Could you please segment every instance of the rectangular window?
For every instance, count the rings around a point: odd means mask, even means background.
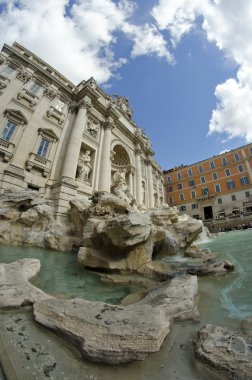
[[[173,191],[173,187],[171,186],[170,185],[167,189],[168,192],[172,192]]]
[[[192,176],[192,170],[190,169],[188,169],[188,176]]]
[[[171,183],[171,176],[167,176],[167,182],[170,183]]]
[[[191,193],[191,197],[193,200],[196,196],[196,195],[195,191],[192,191]]]
[[[211,169],[215,168],[215,165],[213,161],[210,161],[210,167]]]
[[[226,176],[230,176],[231,174],[230,169],[227,169],[225,170]]]
[[[218,200],[218,204],[222,204],[222,198],[218,198],[217,202]]]
[[[7,66],[3,68],[0,73],[3,77],[8,78],[10,78],[15,70],[11,67],[9,66]]]
[[[171,195],[169,198],[169,204],[173,204],[174,202],[173,197]]]
[[[232,201],[236,201],[236,197],[234,193],[232,196],[231,194],[231,199]]]
[[[213,174],[213,179],[216,180],[218,179],[218,175],[215,171]]]
[[[248,191],[245,192],[245,197],[248,198],[250,198],[250,192]]]
[[[37,152],[37,155],[41,157],[46,157],[48,150],[50,142],[47,140],[43,138],[42,137],[42,141],[41,139],[40,145]]]
[[[64,103],[60,100],[58,98],[56,105],[55,104],[55,109],[56,109],[61,112],[63,111],[65,104],[66,103]]]
[[[184,199],[184,194],[182,193],[179,194],[180,201],[184,201],[185,197]]]
[[[35,83],[32,83],[28,90],[29,90],[30,93],[34,95],[36,95],[39,91],[41,88],[42,87],[38,84],[34,82]]]
[[[248,178],[245,176],[243,177],[242,178],[241,176],[240,181],[242,185],[246,185],[249,184]]]
[[[186,211],[186,206],[180,206],[180,211]]]
[[[202,195],[205,196],[209,194],[208,189],[209,188],[202,188],[201,191],[202,191]]]
[[[3,140],[10,141],[14,132],[14,131],[17,126],[18,125],[10,121],[8,121],[3,130],[1,134],[1,137]]]
[[[199,173],[202,173],[203,172],[203,168],[202,165],[199,165],[198,168]]]
[[[180,181],[181,177],[181,173],[177,173],[177,179],[179,179]]]
[[[201,178],[201,182],[203,185],[206,181],[205,182],[205,177],[203,175]]]
[[[238,168],[239,172],[243,172],[243,165],[241,164],[237,166],[239,167]]]
[[[226,157],[223,157],[222,160],[222,162],[224,166],[228,164],[227,163]]]
[[[189,180],[188,182],[188,186],[193,187],[191,186],[195,186],[195,181],[193,180]]]
[[[196,203],[192,204],[192,209],[198,209],[198,205],[199,204]]]
[[[239,161],[240,159],[239,155],[240,154],[236,153],[234,155],[236,161]]]
[[[215,184],[215,192],[220,192],[221,190],[220,185],[219,184]]]
[[[177,188],[179,190],[181,190],[183,187],[182,183],[178,183]]]
[[[233,180],[229,180],[231,181],[227,181],[227,187],[228,189],[232,189],[235,188],[235,184]]]

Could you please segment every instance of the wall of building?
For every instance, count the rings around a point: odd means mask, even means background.
[[[164,201],[163,176],[160,168],[153,157],[150,140],[135,123],[132,118],[132,111],[126,98],[118,96],[112,97],[102,91],[92,77],[76,86],[41,59],[15,42],[12,47],[4,45],[0,57],[0,192],[31,188],[54,200],[58,214],[66,213],[71,199],[75,196],[89,196],[95,191],[113,191],[115,173],[125,171],[125,178],[131,194],[136,198],[138,206],[146,209],[161,205]]]

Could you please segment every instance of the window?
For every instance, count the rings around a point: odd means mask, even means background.
[[[188,176],[192,176],[192,170],[190,169],[188,169]]]
[[[5,66],[1,71],[0,73],[3,77],[8,78],[10,78],[15,70],[13,68],[9,66]]]
[[[185,198],[183,193],[180,193],[179,195],[180,201],[184,201]]]
[[[203,168],[200,164],[198,167],[199,174],[200,173],[204,172],[203,171]]]
[[[65,108],[65,103],[63,102],[59,99],[58,98],[57,102],[54,107],[55,107],[55,109],[61,112],[63,112],[64,106]]]
[[[227,187],[228,189],[232,189],[235,188],[235,184],[233,180],[229,180],[231,181],[227,181]]]
[[[174,202],[173,197],[171,195],[169,198],[169,204],[173,204]]]
[[[173,187],[171,186],[170,185],[167,189],[168,192],[172,192],[173,191]]]
[[[226,176],[230,176],[231,174],[230,169],[227,169],[225,170]]]
[[[243,165],[241,164],[237,166],[239,167],[238,168],[239,172],[243,172]]]
[[[232,201],[236,201],[236,197],[234,193],[232,196],[231,194],[231,199]]]
[[[195,181],[193,180],[189,180],[188,182],[188,186],[193,187],[191,186],[195,186]]]
[[[178,183],[177,187],[179,191],[180,190],[184,187],[183,186],[182,183]]]
[[[196,195],[195,191],[192,191],[191,193],[191,197],[193,200],[196,196]]]
[[[219,184],[215,184],[215,192],[220,192],[221,190],[220,185]]]
[[[204,196],[209,194],[208,188],[202,188],[201,190],[202,192],[203,197]]]
[[[170,183],[171,183],[171,176],[167,176],[167,182]]]
[[[248,191],[245,192],[245,197],[248,198],[250,198],[250,192]]]
[[[205,177],[203,175],[201,178],[201,182],[203,185],[206,181],[205,182]]]
[[[211,169],[215,168],[215,165],[213,161],[210,161],[210,167]]]
[[[180,181],[181,177],[181,173],[177,173],[177,179],[179,179]]]
[[[180,206],[180,211],[186,211],[186,206]]]
[[[227,162],[226,157],[223,157],[222,160],[223,165],[227,165]]]
[[[10,121],[7,121],[7,123],[3,130],[1,134],[1,138],[6,141],[10,141],[12,137],[16,127],[17,127],[17,124],[14,123]]]
[[[218,175],[215,171],[213,174],[213,179],[216,180],[218,179]]]
[[[31,94],[36,95],[37,95],[41,88],[41,87],[38,83],[34,82],[33,82],[29,88],[28,90]]]
[[[234,155],[236,161],[239,161],[240,159],[239,155],[240,154],[236,153]]]
[[[245,176],[243,177],[242,178],[241,176],[240,181],[242,185],[246,185],[249,184],[248,178]]]
[[[192,209],[198,209],[198,205],[199,204],[195,203],[191,205]]]
[[[37,153],[38,156],[43,157],[45,158],[48,152],[48,150],[50,142],[47,140],[43,138],[42,137]]]
[[[222,204],[222,198],[218,198],[218,201],[217,199],[218,204]]]

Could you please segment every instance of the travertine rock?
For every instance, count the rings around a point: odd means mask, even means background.
[[[36,301],[43,300],[50,298],[49,296],[39,289],[28,282],[32,279],[39,273],[40,269],[40,261],[37,259],[30,259],[26,258],[14,262],[9,264],[0,264],[0,309],[5,308],[18,307],[32,304]]]
[[[252,339],[251,335],[246,335],[242,333],[231,331],[225,328],[208,324],[203,327],[198,333],[195,348],[196,357],[211,366],[215,367],[218,371],[223,373],[228,379],[245,380],[252,379],[252,350],[251,352]]]
[[[163,310],[146,305],[135,304],[127,307],[110,305],[104,303],[87,301],[79,299],[69,300],[63,300],[53,299],[39,302],[34,305],[34,316],[36,321],[53,330],[70,341],[77,346],[80,350],[83,356],[93,361],[99,361],[112,364],[116,364],[128,362],[134,360],[143,360],[148,354],[159,350],[164,339],[169,332],[170,323]]]

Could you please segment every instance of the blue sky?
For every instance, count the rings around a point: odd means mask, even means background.
[[[75,83],[93,76],[108,94],[117,94],[128,97],[133,110],[133,119],[150,136],[157,161],[166,169],[181,164],[189,164],[252,141],[252,50],[250,41],[252,33],[252,4],[246,0],[164,0],[147,0],[143,1],[119,0],[46,0],[42,2],[38,0],[0,0],[0,43],[12,44],[16,40],[38,55],[65,75]]]

